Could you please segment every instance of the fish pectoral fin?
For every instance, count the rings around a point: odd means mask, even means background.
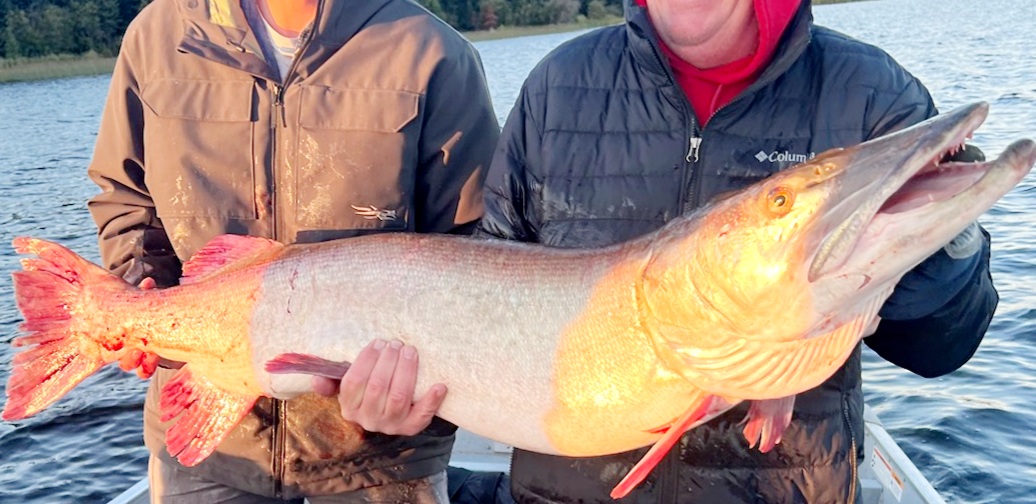
[[[874,302],[858,312],[834,321],[801,339],[786,341],[774,341],[742,339],[706,351],[698,348],[679,348],[675,343],[668,343],[682,366],[680,373],[698,388],[717,395],[745,399],[782,398],[816,387],[840,368],[871,325],[881,303]]]
[[[795,396],[783,397],[785,398],[757,401],[752,401],[748,412],[741,423],[745,425],[743,433],[751,448],[758,443],[760,452],[765,453],[771,450],[775,445],[780,443],[783,434],[791,420],[794,404]]]
[[[697,423],[711,414],[715,414],[718,408],[727,409],[733,405],[717,396],[699,394],[698,398],[694,401],[684,414],[666,426],[653,429],[649,432],[665,432],[662,436],[648,451],[644,456],[614,488],[609,495],[614,499],[620,499],[629,494],[636,486],[640,484],[678,441],[684,433]]]
[[[208,242],[183,264],[182,271],[181,285],[200,282],[224,272],[230,271],[255,262],[284,248],[283,244],[266,238],[228,234],[217,236]]]
[[[186,466],[193,467],[208,457],[250,410],[258,396],[229,393],[213,384],[204,377],[193,373],[188,363],[180,369],[161,391],[160,405],[162,413],[161,421],[177,420],[166,432],[166,445],[168,452]]]
[[[270,374],[305,374],[325,377],[333,379],[341,379],[349,368],[351,363],[327,360],[313,355],[296,353],[287,353],[278,355],[265,363],[265,370]]]

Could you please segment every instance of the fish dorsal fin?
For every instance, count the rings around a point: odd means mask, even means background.
[[[181,284],[197,283],[222,273],[234,270],[248,264],[256,262],[266,256],[282,249],[284,245],[276,241],[265,238],[230,234],[225,234],[214,238],[192,256],[183,266]]]
[[[188,364],[181,368],[163,388],[160,397],[161,421],[165,422],[176,418],[175,423],[166,431],[166,448],[183,466],[194,467],[210,455],[249,411],[258,397],[230,393],[214,385],[203,376],[193,373]]]

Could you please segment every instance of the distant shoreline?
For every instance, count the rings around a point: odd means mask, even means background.
[[[56,55],[10,61],[0,60],[0,84],[97,75],[110,74],[114,68],[115,58],[92,54],[84,55]],[[492,30],[486,30],[462,33],[465,37],[474,42],[538,35],[568,32],[605,26],[623,22],[622,18],[612,16],[596,20],[586,20],[581,22],[562,24],[513,27],[503,27]]]
[[[114,68],[115,58],[88,53],[84,55],[54,55],[35,58],[12,60],[0,60],[0,84],[74,77],[110,74]],[[623,19],[617,16],[610,16],[605,18],[594,20],[584,19],[578,22],[562,24],[529,26],[503,27],[492,30],[482,30],[462,33],[465,37],[474,42],[538,35],[569,32],[621,23]],[[860,0],[813,0],[812,5],[832,4],[852,2]]]

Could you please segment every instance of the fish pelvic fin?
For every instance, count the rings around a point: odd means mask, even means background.
[[[748,412],[742,422],[744,426],[743,433],[751,448],[758,444],[760,452],[767,453],[780,443],[783,434],[791,421],[794,404],[795,396],[783,397],[785,398],[756,401],[752,401]]]
[[[57,244],[36,238],[20,237],[12,242],[17,253],[36,255],[21,260],[23,270],[12,274],[16,304],[26,320],[19,327],[26,334],[12,340],[12,346],[29,348],[16,354],[12,360],[12,368],[6,389],[8,399],[2,414],[4,420],[19,420],[34,415],[59,399],[83,380],[103,366],[117,359],[126,344],[126,335],[118,330],[109,330],[106,334],[90,332],[88,315],[96,310],[91,306],[115,291],[126,291],[134,289],[120,278]]]
[[[203,376],[193,372],[188,363],[162,388],[160,399],[161,421],[165,422],[176,418],[175,423],[166,431],[166,449],[184,466],[193,467],[209,456],[248,413],[259,396],[252,395],[233,394],[217,387]]]
[[[635,487],[639,485],[679,440],[685,432],[699,424],[731,408],[736,404],[717,396],[700,393],[683,415],[676,419],[666,428],[651,429],[650,432],[657,432],[664,429],[664,434],[648,451],[642,458],[611,491],[610,496],[614,499],[620,499],[628,495]]]
[[[265,238],[249,236],[227,234],[218,236],[210,240],[205,246],[200,249],[183,265],[181,283],[183,285],[200,282],[226,272],[232,271],[276,255],[285,246],[281,243]]]
[[[279,354],[265,364],[265,370],[272,374],[306,374],[334,379],[341,379],[349,368],[351,363],[331,361],[313,355],[294,353]]]

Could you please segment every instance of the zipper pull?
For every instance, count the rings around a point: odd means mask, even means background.
[[[284,87],[280,85],[274,84],[275,96],[275,106],[279,111],[279,115],[281,120],[281,124],[284,128],[287,126],[286,121],[286,114],[285,114],[283,98],[284,92]]]
[[[701,137],[696,136],[692,136],[689,141],[689,150],[686,156],[685,160],[688,162],[697,162],[699,159],[699,152],[701,144],[703,140]]]

